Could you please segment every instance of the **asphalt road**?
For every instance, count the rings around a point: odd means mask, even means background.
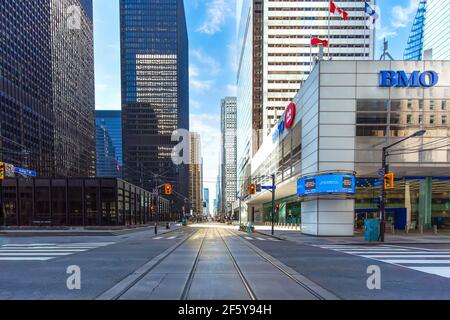
[[[351,299],[450,299],[450,245],[443,244],[427,245],[378,246],[370,245],[332,245],[318,242],[312,245],[277,240],[267,236],[243,234],[221,225],[199,225],[156,236],[149,230],[118,236],[90,237],[22,237],[0,238],[0,300],[14,299],[139,299],[176,299],[195,300],[234,299],[243,300],[278,299],[282,300]],[[69,290],[66,282],[70,275],[66,269],[71,266],[79,266],[81,273],[81,289]],[[367,285],[367,268],[376,265],[380,270],[380,289],[369,289]]]

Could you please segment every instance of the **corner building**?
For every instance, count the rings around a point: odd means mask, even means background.
[[[381,190],[381,181],[378,177],[381,166],[382,148],[411,135],[420,130],[427,130],[423,137],[412,138],[393,148],[387,160],[391,171],[396,174],[395,189],[387,191],[387,221],[394,223],[395,228],[402,229],[407,225],[411,228],[422,226],[429,228],[436,224],[440,228],[447,228],[450,223],[450,123],[450,77],[446,71],[450,66],[449,61],[320,61],[294,99],[295,116],[290,127],[275,126],[251,162],[252,177],[276,173],[276,199],[279,206],[276,216],[276,223],[301,223],[301,233],[319,236],[350,236],[360,227],[363,219],[380,216],[377,203]],[[431,87],[384,87],[380,85],[380,72],[385,70],[402,71],[409,75],[415,71],[435,71],[439,77],[437,84]],[[344,175],[354,178],[354,192],[344,193],[345,183],[335,190],[327,190],[306,196],[301,192],[306,178],[318,184],[325,174]],[[242,217],[243,221],[269,223],[271,192],[264,191],[247,199],[248,213]],[[267,185],[269,180],[256,179],[256,182]],[[328,179],[327,184],[336,182]]]

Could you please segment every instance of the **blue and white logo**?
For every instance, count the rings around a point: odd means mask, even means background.
[[[409,76],[405,71],[399,71],[385,70],[380,72],[380,87],[398,87],[402,88],[409,87],[423,87],[427,88],[435,86],[439,80],[439,76],[437,72],[433,71],[423,71],[425,72],[416,71],[412,72]]]

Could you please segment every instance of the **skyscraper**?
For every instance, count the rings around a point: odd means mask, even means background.
[[[177,142],[171,141],[172,133],[178,129],[189,129],[188,39],[183,0],[120,0],[122,99],[124,175],[126,180],[149,189],[166,182],[172,183],[176,192],[183,195],[188,195],[188,164],[176,165],[172,162],[171,153]],[[180,198],[176,198],[175,209],[180,210],[183,203]]]
[[[337,5],[348,13],[347,20],[343,21],[342,16],[330,14],[330,0],[311,1],[307,0],[290,0],[282,1],[260,0],[243,0],[238,24],[239,62],[237,79],[238,89],[237,99],[238,139],[238,180],[245,182],[249,174],[250,161],[297,92],[310,73],[314,59],[318,54],[319,48],[310,44],[313,37],[329,40],[329,48],[325,48],[325,59],[348,60],[372,59],[374,54],[374,33],[367,22],[368,17],[364,12],[366,2],[374,4],[373,0],[336,1]]]
[[[56,176],[78,176],[91,177],[95,176],[95,96],[94,73],[94,56],[92,0],[51,0],[51,20],[53,75],[53,98],[55,117],[55,153],[56,161],[55,166]],[[70,19],[74,19],[73,23]]]
[[[190,152],[189,175],[189,198],[191,202],[191,208],[195,216],[201,216],[203,213],[203,188],[202,165],[201,140],[199,133],[191,132],[189,137],[190,141],[189,152]]]
[[[95,176],[95,123],[93,35],[92,0],[54,0],[28,1],[8,0],[0,2],[0,28],[3,33],[0,45],[0,79],[1,147],[0,152],[2,161],[37,171],[39,176]]]
[[[404,60],[446,60],[450,59],[450,2],[439,0],[421,0],[415,17],[404,54]]]
[[[203,200],[205,204],[206,207],[204,213],[207,215],[211,214],[210,213],[210,197],[209,188],[204,188],[203,191]]]
[[[227,97],[221,100],[221,115],[222,153],[222,189],[223,208],[227,213],[231,213],[232,205],[236,199],[237,183],[237,139],[236,132],[237,128],[236,97]]]
[[[121,177],[121,171],[123,162],[122,159],[122,122],[121,111],[117,110],[96,110],[96,171],[98,177]]]

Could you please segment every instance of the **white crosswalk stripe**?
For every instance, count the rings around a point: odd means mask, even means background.
[[[375,260],[399,266],[426,273],[440,276],[450,278],[450,250],[438,250],[392,246],[385,245],[379,246],[369,245],[371,246],[358,245],[354,246],[348,245],[316,245],[316,247],[340,252],[361,257]]]
[[[0,246],[0,261],[47,261],[59,257],[68,256],[77,253],[83,252],[97,248],[114,244],[114,242],[96,242],[92,243],[62,243],[58,244],[50,243],[46,244],[42,243],[18,244],[5,244]]]
[[[256,240],[261,241],[281,241],[279,240],[274,238],[268,237],[256,237],[244,236],[245,239],[252,241]]]

